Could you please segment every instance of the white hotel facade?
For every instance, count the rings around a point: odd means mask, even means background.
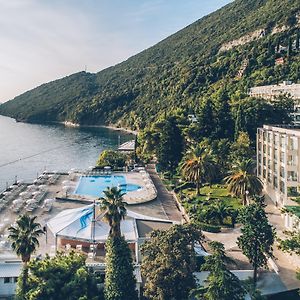
[[[292,207],[297,206],[297,202],[290,200],[300,196],[300,127],[292,126],[272,126],[264,125],[263,128],[258,128],[257,133],[257,172],[258,176],[262,181],[264,185],[264,191],[278,207]],[[286,227],[290,228],[293,227],[295,220],[291,218],[291,216],[286,215]]]

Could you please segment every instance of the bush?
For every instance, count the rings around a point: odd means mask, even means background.
[[[208,232],[214,233],[218,233],[221,232],[221,226],[208,224],[206,223],[199,222],[195,223],[201,228],[201,230]]]
[[[97,167],[98,167],[102,168],[106,166],[110,166],[114,169],[121,168],[125,165],[126,160],[126,156],[124,154],[117,151],[109,150],[104,150],[100,155],[97,162]]]

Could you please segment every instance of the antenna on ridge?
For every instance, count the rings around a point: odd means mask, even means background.
[[[87,65],[85,65],[85,70],[83,71],[87,72]]]

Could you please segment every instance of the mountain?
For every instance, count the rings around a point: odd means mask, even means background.
[[[300,0],[237,0],[199,20],[148,49],[113,67],[108,68],[95,74],[82,72],[45,84],[14,98],[0,106],[0,113],[26,122],[71,121],[82,124],[113,124],[133,128],[142,128],[151,123],[160,116],[180,107],[190,113],[196,113],[204,99],[212,97],[222,89],[231,100],[244,97],[249,87],[254,85],[269,84],[288,79],[295,81],[299,81],[299,45],[294,41],[299,38],[300,14]]]

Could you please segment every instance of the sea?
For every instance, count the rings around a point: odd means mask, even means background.
[[[56,171],[65,172],[74,169],[84,170],[96,164],[97,159],[102,151],[106,149],[116,149],[118,145],[127,141],[133,139],[133,135],[129,133],[101,127],[69,127],[59,124],[49,124],[43,125],[18,122],[11,118],[0,116],[0,192],[8,186],[17,181],[31,182],[35,179],[44,171]]]

